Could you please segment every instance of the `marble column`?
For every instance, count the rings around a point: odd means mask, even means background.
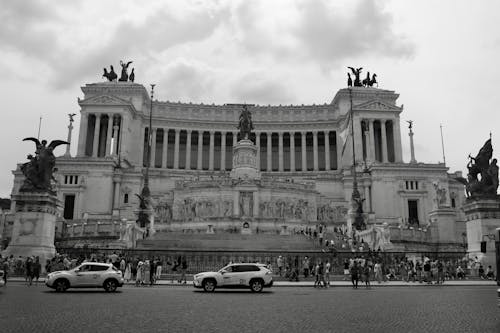
[[[365,212],[369,212],[373,211],[371,209],[370,201],[371,203],[370,196],[369,186],[368,184],[364,184],[364,189],[365,195],[364,193],[365,202],[364,200],[365,206]]]
[[[284,168],[283,167],[283,132],[279,132],[278,135],[278,161],[279,166],[278,169],[280,172],[283,172]]]
[[[401,135],[400,130],[400,118],[398,117],[393,120],[393,130],[394,144],[395,162],[398,163],[403,163],[402,156]]]
[[[191,166],[191,136],[192,130],[187,130],[186,149],[186,153],[185,168],[186,170],[190,170],[191,169],[190,164]]]
[[[272,134],[273,133],[269,132],[267,134],[267,171],[272,171]]]
[[[340,131],[338,129],[336,132],[335,130],[336,140],[336,144],[337,162],[337,170],[339,170],[343,167],[342,162],[342,152],[343,144],[344,144],[340,135]]]
[[[295,132],[290,132],[290,170],[291,172],[295,172],[295,139]]]
[[[162,168],[167,168],[167,161],[168,143],[168,128],[163,128],[163,143],[162,162]]]
[[[129,150],[131,145],[130,142],[130,130],[129,132],[130,119],[128,114],[122,114],[120,123],[119,127],[119,138],[118,142],[117,151],[121,156],[122,158],[126,158],[130,160],[129,155]]]
[[[226,132],[221,132],[221,161],[220,166],[221,164],[221,170],[224,171],[226,170]]]
[[[306,132],[301,132],[301,144],[302,162],[302,172],[307,171],[307,161],[306,142]]]
[[[112,149],[111,145],[113,122],[113,116],[112,114],[108,114],[108,119],[107,130],[106,141],[105,156],[110,156],[111,154]]]
[[[152,131],[152,141],[151,146],[150,163],[150,167],[153,168],[155,167],[156,149],[156,142],[157,128],[153,128]]]
[[[96,114],[96,120],[94,130],[94,137],[92,153],[92,157],[98,157],[99,138],[100,128],[101,115],[100,114]]]
[[[88,134],[88,120],[89,114],[87,113],[81,113],[80,124],[80,129],[78,143],[77,156],[85,156],[87,136]]]
[[[202,170],[202,158],[203,140],[203,131],[198,131],[198,143],[197,162],[197,170]]]
[[[233,135],[233,148],[232,150],[234,156],[234,148],[237,144],[238,139],[237,136],[238,132],[234,132],[232,133]],[[234,168],[234,165],[232,165],[232,168]]]
[[[369,124],[369,134],[370,146],[369,144],[370,150],[369,160],[374,161],[376,160],[375,145],[375,141],[374,124],[374,119],[370,119],[368,120]]]
[[[381,128],[382,144],[382,161],[383,163],[387,163],[388,162],[388,158],[387,154],[388,152],[387,145],[386,126],[386,120],[380,120],[381,124]]]
[[[118,131],[119,129],[119,125],[114,125],[113,128],[114,147],[113,150],[113,156],[117,156],[118,154],[118,147],[119,141],[118,137],[119,133]]]
[[[117,180],[115,180],[114,185],[114,196],[113,205],[112,209],[117,209],[119,208],[120,196],[120,182]]]
[[[330,132],[331,131],[327,130],[325,131],[324,132],[324,140],[325,158],[325,169],[326,171],[330,170],[330,153],[329,136]]]
[[[257,170],[258,170],[262,169],[260,167],[260,132],[257,132],[255,133],[256,137],[256,145],[257,149],[256,158],[256,164]]]
[[[363,160],[362,136],[361,119],[356,117],[354,119],[354,134],[355,146],[356,162],[362,162]]]
[[[180,129],[175,129],[175,138],[174,157],[174,169],[178,169],[179,167],[179,154],[180,136]]]
[[[313,161],[314,171],[318,171],[319,170],[318,163],[318,133],[317,131],[313,131]]]
[[[239,192],[238,190],[234,190],[233,193],[233,216],[235,216],[239,217],[240,213],[239,204]]]
[[[214,170],[214,137],[215,133],[214,131],[210,131],[209,156],[209,169],[210,171]]]

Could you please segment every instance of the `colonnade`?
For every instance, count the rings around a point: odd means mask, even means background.
[[[119,150],[119,137],[120,137],[123,120],[122,116],[111,113],[82,113],[77,155],[81,156],[102,157],[114,155],[117,155]]]
[[[238,141],[238,132],[230,132],[218,131],[170,129],[164,128],[153,128],[151,150],[149,165],[154,168],[184,169],[195,170],[230,170],[232,166],[232,149]],[[292,172],[299,171],[318,171],[335,170],[340,165],[336,131],[325,130],[319,131],[283,132],[255,132],[250,138],[258,147],[257,163],[261,171],[277,171],[281,172],[288,171]],[[147,165],[147,151],[149,128],[145,127],[143,131],[144,136],[143,153],[143,165]]]

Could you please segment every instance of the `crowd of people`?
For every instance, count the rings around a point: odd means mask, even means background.
[[[464,257],[459,259],[432,259],[423,255],[419,257],[403,255],[397,256],[376,252],[354,253],[347,256],[324,253],[315,257],[292,255],[279,255],[274,263],[267,261],[267,265],[277,275],[291,281],[298,281],[302,278],[307,279],[314,279],[314,287],[329,287],[332,275],[343,276],[343,280],[351,280],[354,288],[357,288],[359,281],[364,282],[366,286],[370,286],[370,281],[376,281],[380,283],[387,281],[396,281],[415,282],[431,284],[443,284],[446,280],[475,279],[495,280],[495,275],[491,265],[485,268],[477,257],[473,258]],[[57,254],[51,259],[44,262],[44,271],[47,273],[55,271],[72,269],[85,262],[103,262],[112,264],[121,271],[126,282],[132,282],[137,286],[150,286],[160,279],[175,281],[179,283],[187,283],[186,275],[188,267],[188,261],[186,256],[180,255],[175,257],[141,256],[137,255],[131,256],[121,253],[112,252],[112,254],[96,253],[85,255],[71,256],[67,254]],[[12,256],[3,258],[0,255],[0,267],[4,272],[4,279],[6,283],[9,276],[24,277],[27,284],[37,283],[42,272],[42,264],[38,257],[16,257]]]
[[[63,270],[69,270],[74,268],[85,262],[92,262],[111,263],[121,271],[126,282],[135,282],[135,286],[149,286],[155,284],[156,281],[162,278],[170,277],[173,283],[175,278],[180,283],[187,284],[186,275],[188,264],[185,256],[179,256],[176,258],[169,258],[165,261],[157,257],[150,258],[137,256],[129,257],[114,252],[110,255],[100,253],[92,254],[88,256],[72,256],[64,254],[57,254],[51,259],[46,261],[44,268],[46,273]],[[28,285],[32,285],[33,281],[38,282],[42,271],[42,267],[39,257],[16,257],[12,256],[2,258],[0,255],[0,267],[4,272],[4,280],[6,283],[9,276],[24,277]]]

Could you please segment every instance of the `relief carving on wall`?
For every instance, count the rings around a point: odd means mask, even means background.
[[[175,220],[188,221],[192,221],[199,219],[214,217],[230,217],[233,213],[233,202],[230,200],[212,200],[204,198],[196,198],[194,199],[189,197],[179,201],[174,206],[174,211],[173,216]]]
[[[338,222],[345,221],[348,210],[346,207],[342,206],[334,206],[331,204],[326,204],[317,208],[318,220],[318,221],[327,222]]]

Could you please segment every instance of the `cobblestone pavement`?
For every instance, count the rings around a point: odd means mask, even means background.
[[[19,283],[11,283],[0,290],[0,332],[230,332],[394,332],[500,332],[500,317],[495,286],[431,286],[419,288],[390,287],[366,289],[362,287],[356,290],[346,287],[325,289],[284,287],[267,289],[259,295],[245,290],[218,290],[214,293],[205,293],[191,287],[172,286],[160,287],[138,287],[126,286],[115,293],[110,294],[100,290],[70,290],[65,293],[57,293],[42,285],[29,287]]]

